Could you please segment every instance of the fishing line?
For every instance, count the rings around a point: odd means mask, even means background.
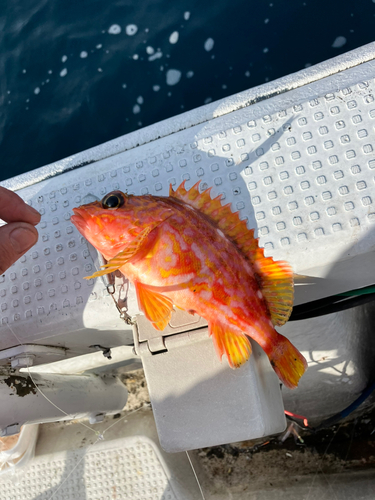
[[[36,383],[33,377],[29,367],[29,363],[27,361],[27,368],[28,374],[38,392],[54,407],[58,410],[64,415],[68,417],[69,417],[69,414],[62,409],[52,401],[43,392]],[[19,343],[20,345],[25,346],[12,329],[8,323],[7,324],[7,325],[11,332]],[[78,422],[82,425],[88,429],[92,432],[97,433],[97,431],[96,431],[85,424],[81,422]]]
[[[85,459],[87,451],[89,451],[89,449],[95,446],[101,439],[99,436],[98,439],[93,444],[88,447],[86,451],[81,458],[74,467],[69,473],[62,483],[59,485],[48,499],[49,500],[51,500],[63,486],[65,483],[73,473],[82,461]]]
[[[191,460],[189,454],[187,450],[186,453],[186,454],[193,472],[194,475],[200,491],[202,498],[202,500],[206,500],[202,489],[197,475]]]
[[[322,465],[325,457],[327,455],[328,451],[342,424],[340,424],[334,433],[324,452],[323,456],[318,464],[318,469],[315,474],[311,484],[309,490],[306,500],[309,500],[312,489],[317,476],[319,472],[320,471],[325,479],[330,489],[331,489],[335,498],[337,498],[336,494],[335,494],[334,490],[332,490],[332,485],[331,485],[322,469]]]
[[[80,421],[75,422],[94,433],[97,437],[96,441],[86,449],[86,451],[84,455],[73,468],[68,475],[64,480],[57,488],[47,500],[51,500],[61,488],[76,469],[85,457],[88,452],[100,441],[105,440],[104,436],[107,431],[113,427],[118,424],[129,416],[150,405],[144,404],[142,406],[136,409],[126,413],[126,414],[115,422],[111,424],[101,433],[98,431],[96,431],[87,425]],[[39,387],[36,383],[29,368],[29,365],[27,365],[27,370],[31,380],[35,387],[42,396],[54,407],[61,412],[65,416],[69,417],[70,415],[62,409],[47,397]],[[21,340],[16,334],[7,322],[7,325],[12,334],[20,345],[24,346]],[[10,461],[9,457],[7,461]]]
[[[83,455],[73,468],[62,482],[61,484],[57,486],[55,490],[52,494],[48,499],[49,500],[53,499],[56,494],[63,486],[80,464],[85,458],[87,454],[91,449],[95,447],[98,442],[104,440],[104,434],[111,428],[116,425],[124,419],[130,415],[135,413],[144,408],[145,404],[143,406],[132,411],[128,413],[112,424],[104,430],[102,434],[98,434],[98,438],[94,443],[87,447]]]

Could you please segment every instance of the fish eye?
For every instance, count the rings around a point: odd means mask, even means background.
[[[125,204],[125,196],[122,192],[118,191],[114,191],[106,195],[101,202],[104,209],[115,209],[119,208]]]

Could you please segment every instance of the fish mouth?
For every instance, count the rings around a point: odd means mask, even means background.
[[[87,222],[87,218],[83,216],[83,211],[78,208],[73,208],[74,215],[71,216],[70,220],[81,233],[84,233],[88,226]]]

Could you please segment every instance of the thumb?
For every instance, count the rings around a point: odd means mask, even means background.
[[[34,226],[30,224],[21,222],[15,222],[4,225],[0,229],[0,275],[4,273],[9,267],[37,242],[38,238],[38,233]]]

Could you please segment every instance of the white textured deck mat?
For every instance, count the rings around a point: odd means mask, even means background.
[[[79,342],[84,346],[103,343],[103,331],[107,331],[106,342],[112,346],[131,341],[131,331],[124,338],[122,325],[101,280],[84,280],[93,270],[94,264],[86,243],[70,222],[71,209],[87,201],[87,194],[101,198],[111,190],[120,189],[131,194],[168,195],[170,183],[175,188],[185,179],[187,188],[201,180],[201,189],[212,187],[212,196],[222,195],[223,203],[228,203],[255,229],[268,256],[289,261],[297,273],[328,278],[310,299],[374,283],[375,211],[375,99],[375,62],[366,62],[355,67],[249,105],[168,135],[168,121],[159,124],[161,138],[60,175],[19,190],[20,194],[42,214],[39,243],[0,278],[1,340],[4,348],[15,343],[8,324],[23,341],[34,342],[48,339],[49,344],[64,331],[64,344],[69,348]],[[357,266],[345,264],[345,259],[357,257]],[[219,102],[217,114],[221,114],[224,103]],[[104,155],[106,145],[97,147]],[[86,329],[91,329],[90,335],[85,339]],[[117,145],[121,151],[121,137]]]
[[[165,464],[153,442],[144,436],[140,436],[99,443],[92,447],[69,452],[37,457],[27,466],[19,471],[15,476],[0,476],[0,500],[120,500],[124,499],[135,500],[174,500],[178,498],[173,491],[168,479],[168,472]]]

